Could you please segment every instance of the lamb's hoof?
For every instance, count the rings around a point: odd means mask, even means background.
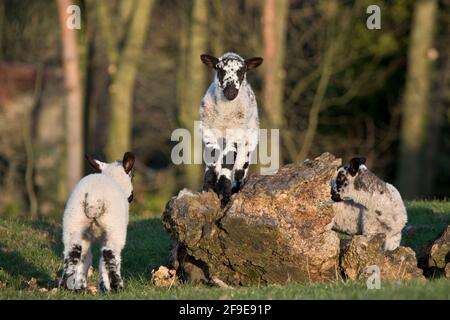
[[[221,205],[221,209],[224,209],[226,206],[230,201],[231,196],[227,194],[225,195],[220,195]]]
[[[76,279],[75,275],[70,275],[68,276],[64,276],[59,285],[60,288],[72,291],[79,292],[83,291],[87,288],[87,284],[85,281],[81,281]]]
[[[111,281],[109,288],[107,287],[106,286],[104,282],[102,281],[99,283],[98,290],[100,293],[115,292],[122,290],[124,288],[122,279],[120,282],[116,283],[113,281]]]
[[[101,293],[107,293],[109,290],[106,286],[104,282],[102,281],[101,280],[98,287],[98,291]]]

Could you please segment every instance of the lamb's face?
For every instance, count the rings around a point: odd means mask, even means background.
[[[225,53],[222,57],[218,58],[205,54],[201,56],[202,62],[216,70],[215,84],[222,90],[223,94],[227,100],[233,100],[238,96],[240,88],[246,80],[246,72],[259,66],[263,60],[262,58],[253,58],[245,60],[237,54],[233,53]]]
[[[360,169],[366,169],[365,165],[365,158],[351,158],[350,163],[339,168],[337,172],[336,178],[332,180],[331,185],[331,199],[337,202],[350,197],[350,192],[353,188],[354,182],[360,172]]]
[[[246,77],[246,72],[245,61],[241,57],[232,55],[225,55],[219,59],[219,62],[216,66],[216,83],[223,91],[224,96],[229,100],[233,100],[237,97],[240,88],[242,84]]]
[[[126,152],[124,156],[122,161],[115,161],[111,163],[105,163],[87,156],[86,157],[91,166],[98,172],[108,176],[114,179],[118,184],[127,196],[130,203],[133,198],[133,190],[132,181],[133,175],[132,171],[135,159],[134,155],[130,152]]]

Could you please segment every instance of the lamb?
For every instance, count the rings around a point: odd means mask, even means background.
[[[87,160],[97,173],[87,175],[77,183],[71,193],[65,208],[63,220],[64,266],[63,275],[60,282],[61,287],[71,290],[81,290],[87,288],[87,273],[92,261],[91,243],[96,240],[102,240],[101,257],[99,267],[100,276],[99,289],[103,291],[115,290],[123,288],[123,281],[121,275],[121,252],[125,244],[127,228],[129,217],[129,204],[133,199],[132,172],[135,158],[132,152],[125,152],[123,160],[110,163],[105,163],[87,156]]]
[[[337,176],[332,182],[331,193],[331,199],[335,202],[334,206],[335,216],[332,223],[331,228],[338,231],[353,235],[360,234],[369,237],[382,232],[386,236],[384,249],[388,251],[396,249],[401,243],[402,230],[407,222],[407,213],[400,194],[394,186],[381,180],[365,166],[365,158],[360,158],[356,157],[351,159],[349,164],[338,169]]]
[[[232,194],[238,192],[247,178],[251,155],[258,145],[259,122],[257,104],[253,90],[246,80],[246,72],[256,68],[263,62],[262,58],[256,57],[245,60],[237,54],[229,52],[218,58],[205,54],[201,55],[202,62],[216,71],[214,79],[203,98],[200,107],[200,128],[205,149],[204,157],[206,164],[203,187],[204,191],[214,190],[221,200],[222,208],[227,204]]]

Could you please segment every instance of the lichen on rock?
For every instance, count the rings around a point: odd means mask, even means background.
[[[177,275],[184,281],[191,283],[206,283],[222,287],[279,284],[290,282],[312,282],[335,281],[344,276],[349,279],[360,280],[367,276],[364,269],[371,265],[377,265],[381,270],[382,280],[424,279],[421,269],[417,268],[417,260],[411,248],[401,247],[389,252],[383,250],[384,234],[368,239],[362,236],[355,236],[346,243],[340,240],[337,234],[330,227],[335,214],[330,194],[330,184],[342,162],[327,152],[312,160],[306,160],[302,163],[283,166],[274,175],[251,175],[239,193],[233,195],[226,207],[222,209],[217,195],[212,192],[195,192],[184,189],[169,201],[163,214],[163,224],[172,237],[169,268],[177,270]]]
[[[392,251],[385,251],[383,247],[385,239],[385,234],[379,234],[369,238],[361,235],[354,236],[344,247],[341,254],[341,267],[345,277],[351,280],[360,280],[368,278],[367,268],[370,266],[377,266],[380,271],[380,276],[382,280],[407,280],[416,279],[425,280],[422,270],[417,267],[417,261],[415,253],[411,248],[401,246]]]
[[[332,202],[329,195],[330,182],[341,162],[328,152],[313,160],[307,160],[300,164],[290,164],[281,168],[274,175],[252,175],[240,192],[234,195],[229,203],[224,209],[220,209],[220,201],[213,192],[195,192],[184,190],[170,200],[163,215],[163,222],[173,241],[170,265],[178,267],[178,274],[185,280],[192,282],[222,283],[233,286],[262,285],[295,281],[326,281],[339,279],[339,239],[335,233],[327,228],[333,217]]]

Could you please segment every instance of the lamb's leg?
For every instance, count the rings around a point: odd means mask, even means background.
[[[232,192],[235,193],[239,191],[247,178],[251,152],[248,148],[248,144],[246,143],[237,146],[237,150],[236,161],[234,168],[233,181],[233,185]]]
[[[64,269],[62,278],[60,284],[61,287],[66,289],[73,290],[80,290],[86,288],[85,284],[83,280],[83,264],[81,260],[82,250],[81,240],[76,240],[69,243],[65,244],[64,255]]]
[[[205,151],[204,157],[206,166],[202,191],[212,191],[216,192],[216,186],[218,175],[219,174],[217,165],[219,157],[221,153],[218,145],[208,143],[205,146]]]
[[[117,228],[117,224],[113,230],[116,232],[112,234],[107,234],[107,240],[102,248],[102,252],[100,262],[100,282],[99,286],[101,291],[117,290],[123,288],[123,281],[121,275],[121,252],[125,244],[126,234],[126,225],[123,225],[122,228]]]
[[[86,239],[83,239],[82,244],[82,249],[81,260],[83,264],[83,280],[82,278],[83,285],[82,283],[83,288],[87,288],[87,282],[88,272],[90,267],[92,263],[92,259],[91,244],[90,240]]]
[[[117,290],[123,288],[123,282],[120,271],[121,259],[120,255],[122,251],[117,250],[107,247],[102,247],[102,255],[100,263],[100,269],[101,275],[100,284],[100,288],[102,291]]]
[[[237,151],[234,143],[232,144],[228,144],[222,154],[220,165],[220,173],[217,185],[217,190],[221,203],[222,209],[228,203],[232,194],[232,175],[234,164],[236,160]]]
[[[363,217],[363,234],[369,237],[380,233],[385,234],[386,238],[385,237],[384,249],[388,251],[396,249],[400,245],[401,237],[401,228],[399,232],[395,222],[392,218],[388,213],[377,210],[373,210],[367,212]]]

